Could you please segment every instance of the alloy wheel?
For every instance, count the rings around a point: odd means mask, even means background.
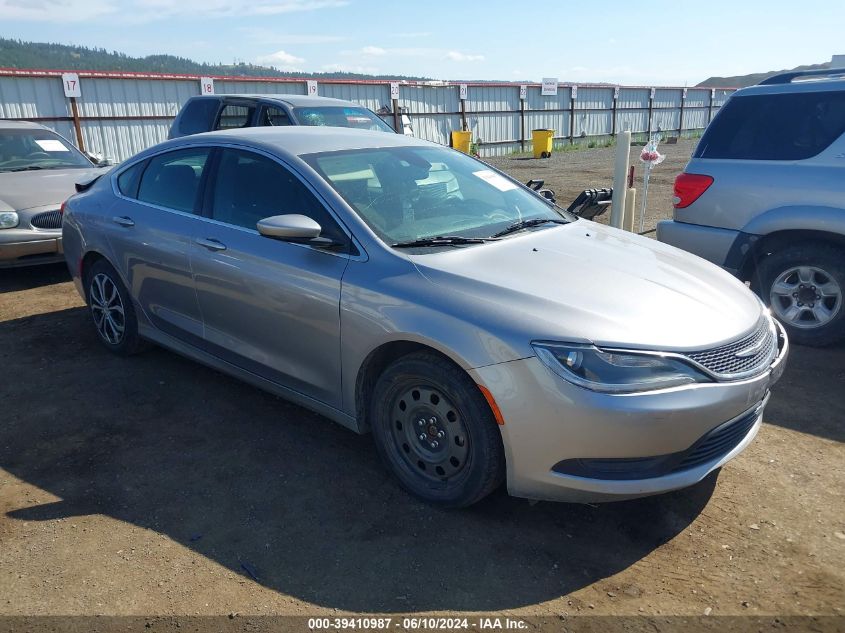
[[[814,266],[798,266],[790,268],[779,275],[772,285],[770,292],[770,304],[777,318],[793,327],[806,329],[821,327],[830,322],[842,307],[842,289],[834,278],[822,269]]]
[[[104,341],[112,345],[118,345],[123,338],[125,329],[125,312],[121,297],[116,284],[110,277],[102,273],[98,273],[92,279],[89,292],[91,312],[98,332]]]

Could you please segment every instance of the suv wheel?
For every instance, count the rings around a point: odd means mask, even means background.
[[[785,327],[791,340],[799,344],[814,346],[826,345],[845,338],[845,255],[840,249],[824,244],[803,243],[791,246],[772,254],[761,262],[758,269],[759,294],[770,307],[773,314]]]
[[[465,372],[446,359],[426,351],[401,358],[390,365],[380,377],[374,387],[371,404],[371,418],[375,444],[382,459],[404,488],[413,494],[431,503],[447,507],[463,507],[473,504],[489,494],[503,482],[505,463],[501,435],[489,406],[478,388]]]

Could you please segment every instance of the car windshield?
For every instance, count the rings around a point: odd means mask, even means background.
[[[48,130],[34,129],[0,129],[0,172],[21,171],[47,169],[89,168],[93,165],[83,154],[58,135]]]
[[[323,106],[319,107],[297,107],[292,110],[300,125],[318,126],[343,127],[394,133],[394,130],[379,117],[365,108],[337,106]]]
[[[573,217],[480,161],[451,149],[435,147],[395,147],[322,153],[303,156],[350,205],[384,242],[394,245],[447,236],[457,239],[439,241],[435,246],[459,243],[464,238],[472,239],[498,237],[533,226],[571,221]]]

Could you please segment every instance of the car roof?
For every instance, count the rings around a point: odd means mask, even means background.
[[[13,120],[0,119],[0,129],[42,129],[49,130],[49,128],[34,122]]]
[[[845,91],[845,79],[838,77],[833,78],[823,77],[818,78],[810,78],[782,83],[764,84],[760,84],[740,89],[731,95],[731,97],[738,97],[754,95],[806,93],[811,92],[822,92]]]
[[[420,146],[444,148],[444,146],[404,135],[386,133],[382,131],[374,131],[349,128],[321,126],[284,126],[282,127],[255,127],[203,133],[181,137],[155,147],[160,150],[166,145],[174,149],[191,145],[216,144],[241,144],[260,149],[285,157],[298,157],[306,154],[346,150]]]
[[[363,107],[361,104],[346,100],[317,96],[289,94],[219,94],[215,95],[205,95],[194,97],[194,99],[210,99],[224,97],[284,103],[292,107],[346,106]]]

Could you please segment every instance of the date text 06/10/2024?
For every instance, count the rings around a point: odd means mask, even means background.
[[[322,630],[388,630],[392,629],[411,630],[451,631],[456,630],[487,630],[491,631],[506,630],[521,630],[529,628],[527,623],[520,619],[495,617],[483,617],[470,619],[462,617],[404,617],[400,618],[384,617],[358,617],[308,618],[308,629],[313,631]]]

